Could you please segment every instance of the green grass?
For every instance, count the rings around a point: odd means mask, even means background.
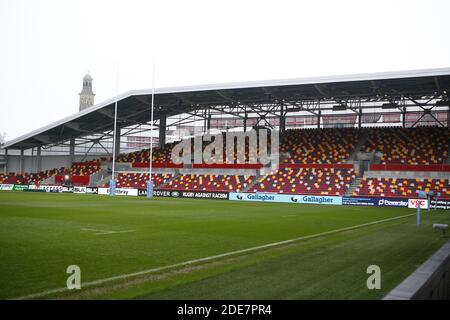
[[[413,213],[413,209],[323,206],[307,205],[157,198],[151,199],[65,194],[50,194],[19,192],[0,192],[0,299],[8,299],[65,287],[67,278],[66,269],[69,265],[80,265],[83,283],[155,268],[276,242],[325,232]],[[414,216],[298,241],[283,245],[160,271],[84,287],[80,290],[63,291],[47,295],[39,298],[107,299],[115,298],[138,299],[380,299],[419,266],[446,241],[431,226],[432,222],[450,223],[449,212],[438,211],[423,215],[423,225],[417,228]],[[380,265],[382,274],[382,290],[368,290],[366,286],[366,267],[372,264]],[[132,232],[97,235],[94,231],[84,229]]]

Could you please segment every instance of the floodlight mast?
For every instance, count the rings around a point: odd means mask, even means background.
[[[112,168],[112,175],[110,181],[109,195],[114,197],[115,193],[116,184],[115,177],[115,162],[116,148],[117,126],[117,112],[118,96],[119,68],[119,64],[117,64],[116,75],[116,87],[115,102],[114,119],[113,140],[113,147]]]
[[[153,57],[152,81],[151,107],[150,134],[150,146],[149,175],[149,179],[147,183],[147,197],[149,198],[153,197],[153,185],[152,172],[153,150],[153,132],[154,110],[154,102],[155,80],[155,57]]]

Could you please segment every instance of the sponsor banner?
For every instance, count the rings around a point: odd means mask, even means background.
[[[27,185],[14,185],[13,191],[14,190],[21,191],[25,191],[29,189],[29,186]]]
[[[343,197],[342,202],[343,205],[348,205],[367,206],[378,206],[378,203],[380,199],[374,198],[359,198],[347,197]]]
[[[14,189],[14,184],[0,184],[0,191],[10,191]]]
[[[300,195],[289,195],[285,194],[265,193],[230,193],[229,198],[230,200],[239,201],[247,201],[270,202],[297,203],[300,204],[319,204],[338,205],[342,205],[342,197],[334,196],[328,196]]]
[[[138,196],[138,191],[137,189],[121,188],[116,188],[115,191],[115,195],[122,196]],[[109,195],[109,188],[98,188],[98,194],[103,195]]]
[[[120,188],[116,188],[115,191],[115,195],[128,196],[138,196],[138,190],[136,189]]]
[[[435,200],[437,199],[432,199],[430,204],[430,208],[433,209],[450,209],[450,199],[442,199]]]
[[[227,192],[216,192],[196,191],[179,191],[179,197],[184,198],[190,198],[211,199],[218,199],[227,200],[229,196]]]
[[[294,202],[290,200],[291,196],[287,195],[278,194],[272,193],[239,193],[231,192],[229,195],[229,200],[240,201],[246,201],[269,202]]]
[[[342,204],[345,205],[371,206],[378,206],[399,207],[408,207],[408,200],[401,198],[380,198],[360,197],[342,197]]]
[[[86,192],[84,193],[89,194],[98,194],[98,187],[86,187]]]
[[[73,193],[74,191],[74,187],[72,186],[63,186],[61,190],[61,192],[66,193]]]
[[[297,196],[292,196],[291,199],[293,202],[305,204],[316,204],[335,205],[342,205],[342,197],[338,196],[324,196],[304,195],[301,195]]]
[[[87,193],[87,189],[86,187],[74,186],[73,188],[73,192],[79,194],[83,194]]]
[[[407,199],[399,198],[379,198],[378,201],[378,206],[382,206],[399,207],[407,207],[408,205],[408,201]]]
[[[63,187],[61,186],[52,186],[48,185],[50,186],[39,186],[38,188],[39,190],[43,190],[45,192],[61,192],[63,191]]]
[[[32,191],[51,192],[63,192],[63,186],[51,185],[38,185],[40,186],[33,185],[29,185],[27,190]]]
[[[197,191],[189,191],[161,190],[157,190],[153,189],[153,196],[158,197],[165,197],[184,198],[188,198],[211,199],[219,199],[228,200],[228,192],[219,192]],[[141,189],[137,192],[139,196],[147,196],[147,189]]]
[[[416,208],[416,209],[420,206],[421,209],[428,209],[428,205],[429,203],[427,199],[408,199],[408,208]]]

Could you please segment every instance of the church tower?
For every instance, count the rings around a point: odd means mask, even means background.
[[[79,108],[79,112],[94,105],[94,97],[95,95],[92,90],[92,82],[93,80],[88,71],[88,73],[83,77],[83,85],[82,90],[79,94],[80,98]]]

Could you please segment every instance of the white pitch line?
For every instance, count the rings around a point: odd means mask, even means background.
[[[136,230],[124,230],[120,231],[106,230],[97,229],[87,228],[81,228],[81,230],[86,231],[91,231],[96,232],[95,235],[104,235],[109,234],[126,233],[133,232]]]
[[[81,228],[82,231],[91,231],[95,232],[106,233],[111,232],[111,230],[93,229],[94,228]]]
[[[101,233],[97,233],[96,235],[105,235],[112,234],[127,233],[134,232],[137,230],[125,230],[121,231],[113,231]]]
[[[201,262],[205,262],[221,258],[259,250],[278,246],[295,242],[314,238],[332,234],[364,227],[390,221],[396,220],[414,215],[417,213],[410,214],[394,217],[357,225],[333,230],[311,235],[291,239],[267,244],[259,246],[229,252],[212,256],[196,259],[174,264],[145,270],[137,272],[120,275],[88,282],[82,283],[82,287],[88,287],[102,284],[113,281],[120,280],[132,277],[149,274],[169,269],[181,267]],[[22,300],[38,298],[44,296],[68,291],[68,288],[57,288],[23,296],[11,299],[9,300]]]

